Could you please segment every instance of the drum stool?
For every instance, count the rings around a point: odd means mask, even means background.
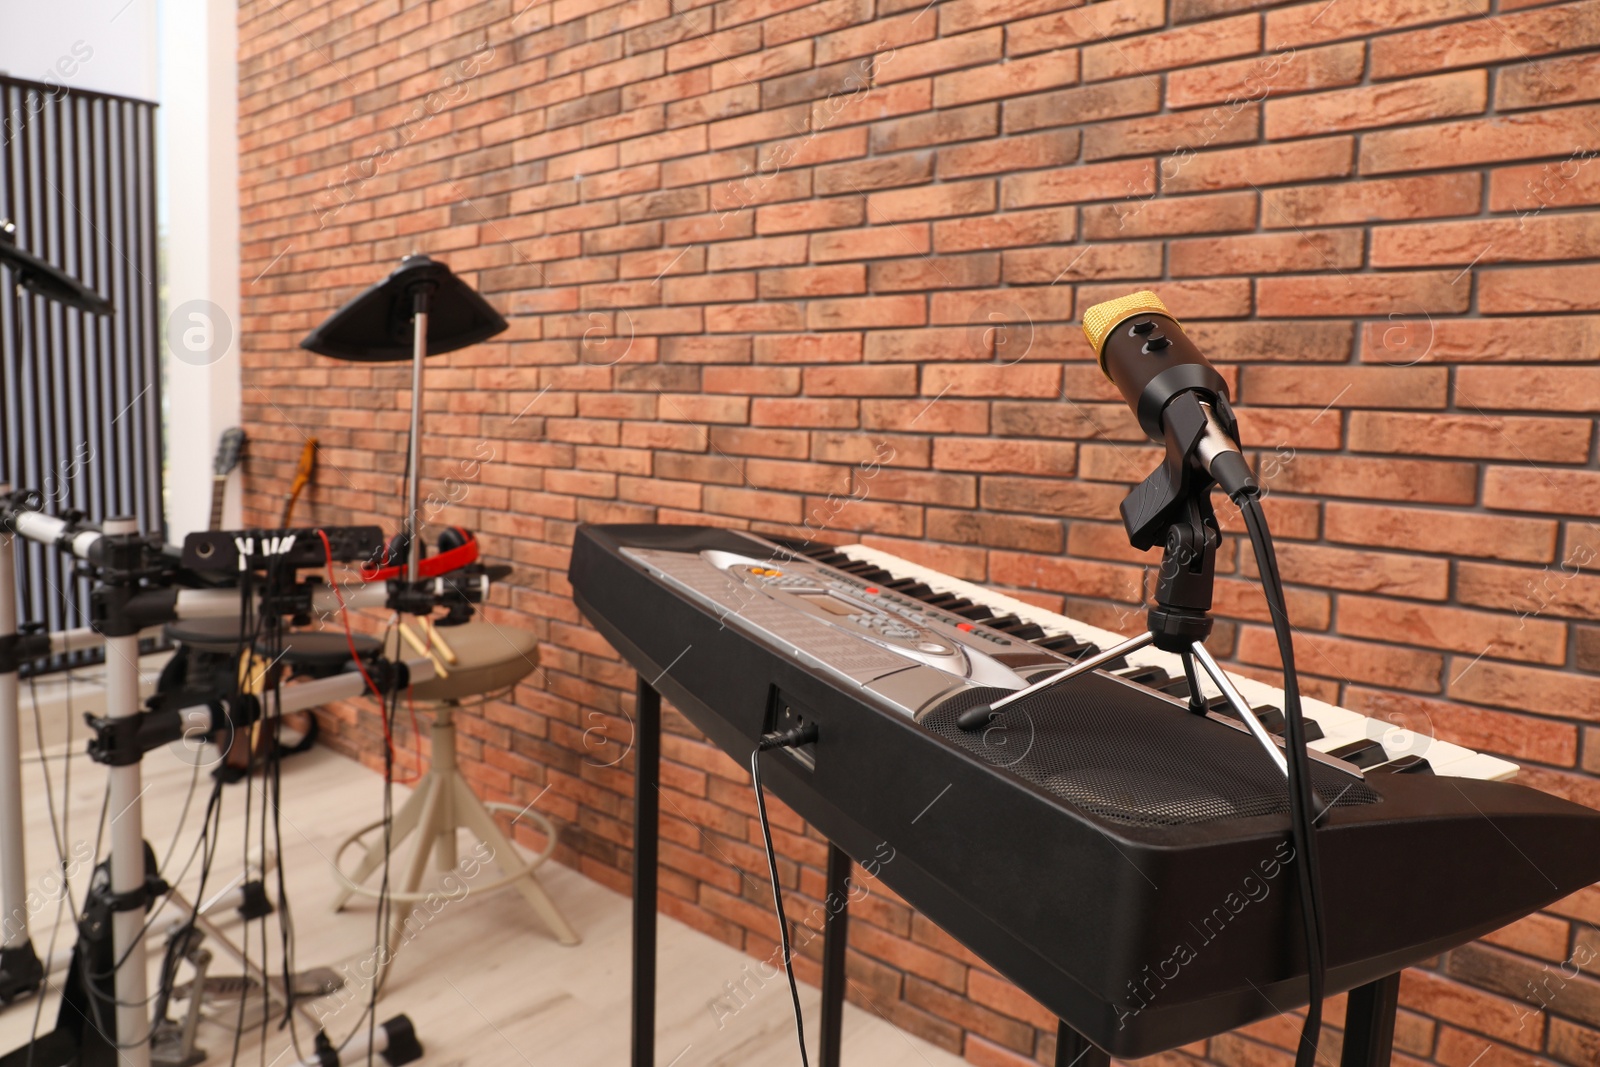
[[[432,760],[428,771],[394,819],[388,842],[391,857],[407,837],[415,839],[396,891],[388,895],[397,904],[421,901],[434,894],[417,891],[431,854],[442,872],[458,864],[457,828],[466,828],[492,851],[493,863],[504,873],[502,878],[471,890],[483,893],[514,885],[558,942],[573,946],[581,940],[540,883],[535,870],[552,854],[558,839],[556,827],[543,816],[513,805],[481,802],[458,772],[453,716],[463,700],[507,691],[538,666],[537,636],[528,630],[499,626],[477,619],[459,626],[438,628],[435,633],[454,656],[443,655],[448,675],[415,684],[411,699],[433,705]],[[379,892],[362,884],[385,862],[384,840],[374,842],[351,874],[344,873],[343,854],[383,824],[381,820],[351,835],[340,845],[333,864],[341,886],[333,905],[340,911],[356,893],[376,897]],[[525,862],[494,820],[493,811],[503,811],[536,824],[547,837],[544,851]],[[409,910],[397,908],[390,924],[388,957],[380,961],[380,974],[396,952]],[[400,659],[405,653],[395,632],[385,654]]]

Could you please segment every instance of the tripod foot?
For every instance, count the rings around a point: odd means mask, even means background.
[[[0,1003],[7,1003],[38,991],[43,981],[43,968],[30,940],[19,945],[0,949]]]

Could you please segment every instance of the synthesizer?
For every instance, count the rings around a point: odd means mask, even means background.
[[[808,724],[817,730],[812,744],[771,753],[764,774],[773,792],[850,855],[871,858],[883,883],[1099,1047],[1122,1059],[1149,1055],[1301,1006],[1308,998],[1284,777],[1241,724],[1219,711],[1195,715],[1161,663],[1133,656],[1014,703],[1003,721],[971,733],[955,726],[962,711],[1023,687],[1114,636],[863,549],[805,551],[743,533],[709,527],[581,526],[568,572],[579,607],[630,664],[726,753],[745,761],[763,733]],[[1400,752],[1410,741],[1346,720],[1330,705],[1315,712],[1325,736],[1312,743],[1312,783],[1329,806],[1317,825],[1328,939],[1328,993],[1361,986],[1478,937],[1600,879],[1600,813],[1497,778],[1513,771],[1447,746]],[[1239,679],[1249,701],[1265,709],[1273,690]]]
[[[902,559],[887,552],[859,544],[846,546],[811,545],[802,554],[907,596],[934,603],[1008,633],[1064,652],[1074,659],[1120,644],[1125,637]],[[1516,776],[1517,764],[1457,745],[1405,725],[1399,725],[1305,696],[1301,699],[1312,751],[1339,755],[1359,767],[1508,781]],[[1150,646],[1128,654],[1119,673],[1187,701],[1189,692],[1179,656]],[[1247,677],[1230,674],[1230,680],[1271,732],[1283,732],[1282,691]],[[1214,689],[1209,692],[1218,708],[1231,715]]]

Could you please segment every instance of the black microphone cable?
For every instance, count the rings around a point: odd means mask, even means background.
[[[1309,995],[1307,1011],[1296,1055],[1296,1067],[1315,1067],[1320,1037],[1326,978],[1326,932],[1315,831],[1319,802],[1312,785],[1296,665],[1284,590],[1276,559],[1274,547],[1257,492],[1252,488],[1234,497],[1241,511],[1258,565],[1283,668],[1285,732],[1292,845],[1295,849],[1297,880],[1301,897]]]
[[[760,754],[770,749],[795,747],[814,742],[817,736],[816,727],[807,725],[779,733],[766,733],[751,754],[750,767],[759,819],[771,881],[775,911],[779,923],[780,943],[784,966],[791,995],[802,1067],[809,1067],[803,1023],[803,1016],[792,959],[792,951],[771,833],[766,808],[760,770]]]

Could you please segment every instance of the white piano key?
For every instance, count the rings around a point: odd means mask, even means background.
[[[1303,714],[1322,728],[1325,737],[1307,746],[1325,753],[1361,739],[1378,740],[1391,760],[1413,754],[1427,759],[1435,775],[1498,780],[1514,779],[1518,765],[1312,698],[1302,697]],[[873,563],[900,578],[914,578],[937,592],[957,595],[983,605],[998,614],[1012,614],[1042,627],[1048,636],[1070,635],[1075,640],[1107,649],[1124,640],[1123,636],[908,561],[887,552],[857,544],[837,549],[852,560]],[[1283,690],[1230,672],[1228,677],[1251,706],[1284,706]],[[1158,667],[1174,678],[1184,677],[1181,657],[1150,646],[1129,654],[1126,658],[1131,667]],[[1202,690],[1208,697],[1218,695],[1211,679],[1202,677]]]

